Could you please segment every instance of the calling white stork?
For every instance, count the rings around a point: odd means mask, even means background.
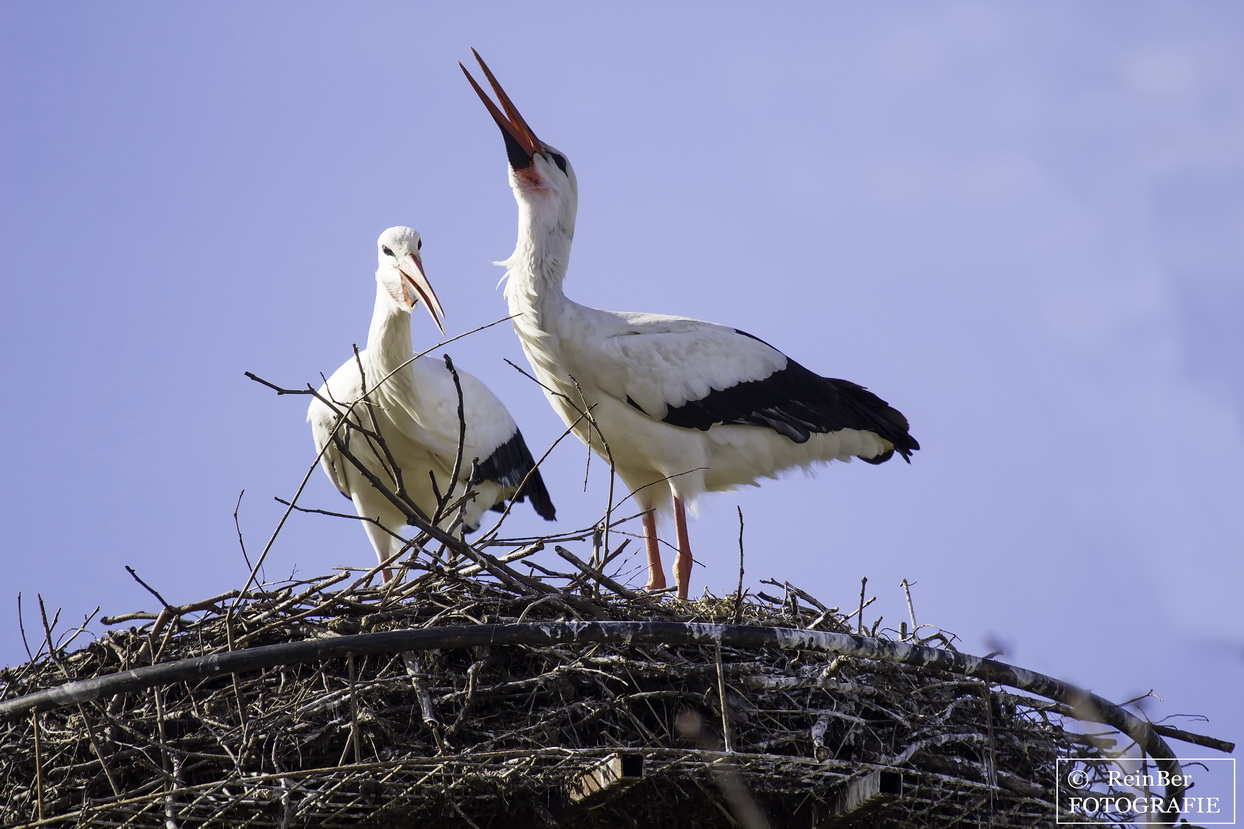
[[[414,360],[408,315],[421,301],[443,335],[443,309],[423,271],[419,233],[402,226],[385,230],[378,239],[377,295],[366,348],[344,363],[319,390],[319,396],[309,406],[308,417],[323,469],[335,486],[352,501],[382,564],[398,553],[405,543],[397,532],[407,522],[402,510],[371,484],[339,448],[338,440],[369,472],[392,489],[398,489],[393,463],[407,497],[429,518],[435,516],[443,499],[477,493],[463,508],[462,530],[476,530],[486,509],[500,510],[507,497],[518,502],[529,496],[537,513],[550,521],[555,517],[554,505],[520,431],[502,402],[477,378],[458,369],[458,387],[444,361],[426,355]],[[338,425],[342,412],[366,396],[349,415],[350,428]],[[452,512],[439,518],[442,529],[450,529],[459,516]],[[460,460],[458,452],[464,422],[465,431]],[[458,480],[451,481],[456,461],[459,468]],[[391,570],[385,567],[384,580],[391,578]],[[383,439],[383,446],[373,437],[377,432]],[[459,385],[463,416],[459,415]]]
[[[665,587],[654,512],[672,501],[677,540],[675,579],[679,598],[686,598],[692,564],[683,503],[705,491],[728,490],[789,468],[857,457],[876,465],[898,452],[906,461],[918,447],[904,415],[856,383],[819,376],[757,338],[737,329],[693,319],[647,313],[601,311],[575,303],[563,293],[577,211],[577,179],[565,155],[537,138],[477,53],[472,50],[500,103],[500,110],[460,62],[460,67],[502,131],[507,151],[511,185],[520,210],[516,251],[505,262],[508,279],[505,293],[519,340],[554,409],[585,443],[604,454],[578,407],[587,407],[600,431],[616,473],[643,509],[650,590]]]

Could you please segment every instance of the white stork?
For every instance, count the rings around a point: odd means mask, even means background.
[[[568,300],[563,291],[577,213],[577,179],[566,156],[537,138],[477,53],[473,52],[505,112],[501,112],[461,63],[461,68],[500,128],[505,139],[512,187],[520,210],[516,250],[506,262],[508,280],[505,293],[519,340],[554,409],[584,442],[603,455],[606,448],[617,474],[644,511],[643,525],[649,566],[648,589],[665,587],[654,511],[672,503],[677,539],[675,581],[679,598],[686,598],[692,561],[683,504],[703,492],[729,490],[790,468],[855,457],[877,465],[898,452],[906,461],[919,446],[901,413],[858,384],[819,376],[759,339],[734,328],[688,318],[646,313],[604,311]],[[602,447],[579,408],[588,408],[606,445]]]
[[[400,551],[405,543],[397,532],[407,522],[403,512],[369,482],[341,451],[341,445],[391,490],[399,488],[392,466],[395,462],[404,493],[429,518],[435,516],[443,499],[458,499],[470,490],[477,494],[463,509],[462,530],[475,530],[487,509],[500,509],[507,498],[520,501],[529,496],[538,515],[553,521],[555,508],[517,425],[501,401],[479,379],[458,369],[463,417],[459,417],[459,394],[451,371],[442,360],[427,355],[414,360],[408,316],[421,301],[443,335],[443,309],[423,271],[420,234],[407,227],[392,227],[379,236],[376,299],[366,349],[344,363],[319,390],[319,397],[312,402],[307,413],[323,469],[335,486],[352,501],[382,564]],[[349,416],[350,428],[339,424],[340,415],[364,396],[370,401],[357,404]],[[442,529],[453,528],[457,513],[438,517]],[[451,480],[465,423],[458,480]],[[385,567],[384,580],[391,578],[391,570]],[[372,435],[379,432],[384,447]]]

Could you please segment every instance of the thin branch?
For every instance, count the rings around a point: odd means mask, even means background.
[[[403,500],[409,500],[406,493],[401,469],[384,438],[376,412],[376,407],[367,388],[366,375],[359,349],[356,343],[352,348],[360,377],[360,388],[364,390],[359,400],[363,403],[372,424],[372,432],[364,432],[365,438],[370,443],[375,442],[371,449],[378,459],[383,457],[382,466],[394,480],[396,488],[395,494]],[[349,431],[356,424],[346,419],[346,440],[348,441]],[[386,379],[392,376],[397,372],[393,372]],[[379,388],[378,384],[371,392]],[[354,408],[352,403],[350,411]]]
[[[900,584],[904,592],[905,597],[911,623],[911,637],[913,638],[917,635],[918,625],[916,618],[912,597],[908,580],[905,577]]]
[[[291,501],[290,506],[286,508],[252,568],[244,585],[238,592],[239,597],[244,594],[255,580],[258,571],[264,562],[276,539],[293,509],[293,505],[298,499],[319,464],[321,458],[329,445],[327,442],[324,447],[313,462],[308,468]],[[227,614],[230,618],[236,610],[238,605],[236,600]]]
[[[33,662],[35,658],[30,649],[27,636],[24,625],[24,615],[22,605],[22,595],[19,591],[17,595],[17,604],[19,628],[20,635],[29,661]]]
[[[279,386],[271,382],[259,377],[250,371],[245,371],[244,376],[275,391],[277,395],[302,395],[315,394],[314,390],[309,389],[287,389]]]
[[[516,492],[522,492],[528,481],[536,472],[556,446],[572,432],[577,422],[564,429],[562,433],[534,463],[532,469],[528,471],[518,486]],[[501,514],[491,527],[477,538],[475,542],[477,546],[482,546],[492,542],[504,521],[509,515],[515,504],[515,500],[508,500]]]
[[[739,567],[738,580],[735,598],[733,616],[734,622],[737,623],[741,620],[744,576],[744,522],[741,507],[736,505],[739,522],[738,546],[739,550]]]
[[[245,491],[244,489],[239,492],[239,495],[233,513],[234,522],[239,544],[245,562],[248,568],[252,565],[247,553],[239,519],[240,505]]]
[[[145,582],[142,578],[138,576],[134,569],[126,564],[125,569],[132,577],[141,586],[154,596],[166,609],[172,609],[172,605],[163,598],[160,593]]]
[[[448,484],[449,488],[438,503],[437,510],[433,517],[433,523],[439,524],[447,507],[449,499],[459,481],[464,457],[467,426],[466,421],[463,390],[460,377],[448,353],[442,355],[453,382],[457,401],[458,437],[454,460]],[[464,485],[465,494],[471,494],[471,487],[475,482],[475,465],[477,459],[473,459],[471,480]]]
[[[34,742],[34,759],[36,770],[36,791],[37,817],[41,822],[44,818],[44,792],[43,763],[39,712],[31,710],[31,714]]]
[[[599,569],[583,561],[561,545],[555,545],[554,549],[557,554],[574,565],[594,580],[621,596],[633,601],[646,601],[651,598],[648,594],[636,592],[627,588],[606,575]]]
[[[867,577],[862,577],[861,582],[859,605],[858,611],[857,626],[858,632],[862,634],[864,630],[863,612],[868,603],[865,602]]]
[[[50,623],[48,619],[45,606],[41,594],[37,594],[38,601],[41,619],[48,651],[49,658],[55,662],[59,662],[58,650],[54,641],[52,633],[59,618],[60,612],[60,608],[56,611]]]

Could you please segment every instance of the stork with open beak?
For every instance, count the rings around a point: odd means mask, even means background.
[[[510,168],[510,183],[519,207],[517,248],[507,261],[506,297],[521,344],[554,409],[586,444],[607,457],[643,511],[650,590],[665,587],[654,513],[670,504],[674,517],[677,551],[674,575],[679,598],[687,598],[692,559],[686,522],[686,504],[704,491],[726,491],[791,468],[856,457],[877,465],[897,453],[907,461],[919,445],[909,432],[905,416],[856,383],[819,376],[761,340],[738,329],[694,319],[649,313],[603,311],[576,303],[563,294],[579,199],[575,174],[565,155],[537,137],[480,57],[474,53],[501,106],[495,105],[465,67],[459,64],[503,134]],[[588,408],[606,446],[580,413]]]
[[[502,509],[506,499],[529,499],[539,515],[553,521],[554,505],[518,427],[503,403],[476,377],[457,369],[458,385],[443,360],[429,355],[413,359],[409,314],[421,303],[443,335],[443,308],[423,270],[420,234],[404,226],[386,229],[377,242],[376,300],[366,348],[345,362],[319,390],[307,413],[323,470],[338,489],[351,499],[382,564],[401,551],[406,543],[399,532],[407,517],[351,463],[334,438],[392,492],[401,489],[428,518],[436,515],[442,500],[452,500],[476,492],[461,512],[449,511],[439,519],[442,530],[475,531],[487,509]],[[348,414],[349,429],[338,421],[353,403],[366,398]],[[376,431],[382,437],[388,453],[373,436]],[[461,389],[462,418],[459,414],[459,385]],[[459,440],[466,426],[459,460]],[[384,568],[386,582],[392,570]]]

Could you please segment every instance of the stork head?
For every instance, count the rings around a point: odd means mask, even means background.
[[[577,209],[577,182],[573,168],[564,154],[539,139],[531,129],[477,52],[472,51],[500,103],[499,109],[460,62],[460,67],[499,127],[505,141],[510,170],[511,185],[519,202],[531,209],[536,219],[542,219],[572,237]]]
[[[419,234],[411,228],[399,226],[386,229],[377,240],[378,255],[377,282],[400,309],[408,313],[421,301],[424,305],[440,332],[444,334],[442,322],[444,311],[423,270],[420,251],[421,241]]]

